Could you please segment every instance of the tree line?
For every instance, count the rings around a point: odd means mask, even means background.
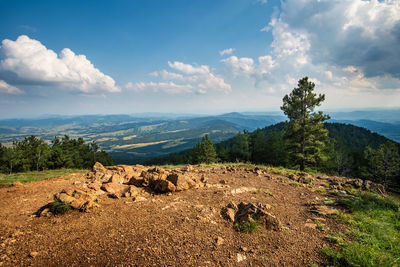
[[[221,162],[245,162],[285,167],[305,171],[317,171],[328,174],[373,180],[385,184],[396,184],[400,186],[400,145],[380,135],[373,133],[363,128],[345,124],[335,123],[323,123],[330,117],[320,112],[313,111],[326,99],[324,95],[317,95],[313,92],[315,85],[306,78],[300,79],[297,88],[283,98],[283,104],[281,108],[289,120],[263,129],[258,129],[251,133],[246,131],[238,133],[234,138],[214,145],[207,135],[192,149],[147,162],[153,164],[191,164]]]
[[[99,149],[98,145],[94,142],[86,144],[82,138],[72,139],[66,135],[60,139],[56,137],[49,144],[43,139],[32,136],[27,137],[21,141],[14,141],[11,147],[4,146],[0,142],[0,172],[5,173],[32,171],[37,171],[49,169],[70,168],[86,169],[91,168],[96,161],[100,162],[104,165],[113,165],[115,161],[104,151]]]

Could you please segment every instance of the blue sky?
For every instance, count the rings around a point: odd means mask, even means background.
[[[277,111],[282,102],[282,97],[293,89],[300,78],[308,75],[316,84],[316,91],[327,94],[323,108],[334,110],[400,106],[400,1],[365,1],[357,0],[335,1],[324,0],[318,1],[299,0],[275,1],[248,0],[210,1],[203,0],[183,1],[13,1],[1,0],[0,5],[0,108],[0,118],[23,117],[45,114],[96,114],[154,112],[217,113],[233,111]]]

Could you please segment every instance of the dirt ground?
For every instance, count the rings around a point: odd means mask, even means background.
[[[139,201],[128,198],[113,199],[102,195],[99,208],[90,213],[71,211],[65,214],[48,217],[37,217],[33,214],[41,207],[53,200],[53,195],[85,179],[83,175],[79,174],[15,186],[0,188],[0,266],[309,266],[314,263],[322,266],[325,260],[319,251],[325,246],[331,246],[324,237],[332,231],[340,231],[341,226],[336,223],[334,219],[310,212],[309,203],[326,200],[327,196],[314,191],[306,186],[297,186],[288,182],[286,178],[278,175],[266,174],[258,175],[244,168],[230,173],[220,168],[209,168],[202,171],[208,180],[206,186],[170,194],[159,194],[149,195]],[[283,227],[280,231],[269,231],[264,228],[251,234],[242,233],[235,230],[232,223],[222,218],[219,212],[230,202],[238,203],[242,201],[272,205],[268,211],[279,219]],[[318,229],[311,221],[316,218],[326,226],[324,230]]]

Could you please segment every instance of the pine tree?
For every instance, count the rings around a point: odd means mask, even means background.
[[[308,81],[308,77],[305,77],[298,81],[298,87],[293,89],[291,93],[283,98],[283,106],[280,108],[289,119],[285,131],[285,139],[288,152],[295,164],[299,166],[302,172],[306,166],[315,167],[322,162],[328,160],[324,152],[326,148],[326,141],[328,138],[328,131],[323,128],[322,122],[330,118],[321,112],[314,112],[314,109],[322,103],[325,99],[325,95],[317,95],[313,92],[316,85],[312,82]]]
[[[400,161],[399,148],[394,142],[388,141],[377,149],[372,149],[371,147],[367,147],[364,153],[366,159],[368,163],[368,168],[367,173],[370,177],[369,178],[377,182],[382,182],[387,187],[388,181],[400,175]]]
[[[209,164],[217,161],[218,160],[216,150],[213,143],[212,142],[208,137],[208,135],[205,135],[200,142],[197,143],[193,150],[192,156],[192,160],[194,164],[203,163]]]

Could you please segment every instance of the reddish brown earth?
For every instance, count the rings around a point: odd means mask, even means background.
[[[144,196],[147,200],[135,201],[131,198],[110,198],[105,195],[100,196],[100,207],[89,213],[80,212],[75,210],[65,214],[48,217],[38,217],[33,214],[41,207],[53,200],[53,195],[86,179],[84,175],[74,175],[9,187],[0,188],[0,266],[188,266],[309,266],[313,263],[322,264],[326,261],[320,253],[323,246],[331,246],[324,237],[331,232],[339,231],[343,228],[331,217],[316,214],[310,211],[310,202],[323,202],[329,196],[313,191],[327,181],[315,179],[311,184],[294,184],[286,177],[270,174],[245,167],[238,167],[230,171],[225,168],[205,168],[196,167],[193,171],[207,178],[206,186],[168,194],[148,194]],[[262,229],[251,234],[242,233],[235,230],[232,223],[221,217],[220,212],[229,202],[239,203],[239,201],[272,205],[268,211],[279,219],[283,228],[278,231]],[[326,226],[325,230],[318,230],[312,222],[316,217]],[[255,193],[253,189],[243,190],[243,188],[253,188],[262,190]],[[273,195],[265,194],[265,189]]]

